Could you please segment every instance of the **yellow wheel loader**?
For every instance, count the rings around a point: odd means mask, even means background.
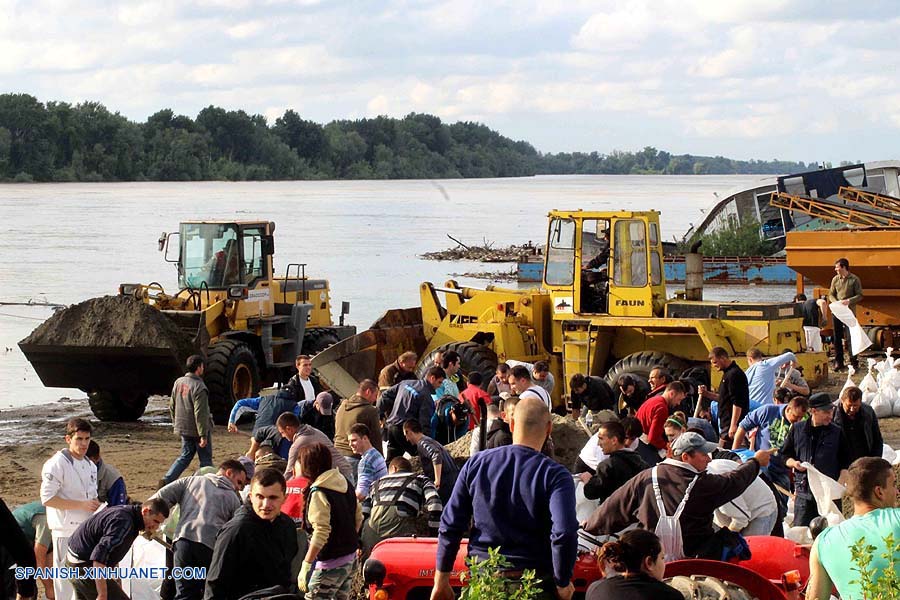
[[[485,289],[462,287],[452,280],[439,287],[427,282],[420,285],[421,308],[388,311],[372,328],[331,347],[312,360],[321,377],[341,394],[351,394],[358,380],[376,377],[379,369],[409,349],[423,357],[419,369],[430,364],[433,352],[452,348],[461,354],[463,371],[480,370],[488,381],[499,361],[548,361],[557,382],[553,396],[557,406],[567,399],[569,378],[576,373],[606,376],[611,384],[624,372],[647,376],[653,366],[665,366],[677,376],[688,367],[709,368],[708,355],[712,347],[721,346],[745,369],[747,350],[755,346],[768,356],[789,350],[797,353],[806,378],[813,386],[827,377],[827,359],[824,353],[806,352],[799,305],[791,303],[709,302],[666,297],[658,211],[622,212],[555,211],[550,212],[542,289],[516,290],[490,286]],[[721,375],[713,372],[711,379],[715,385]],[[437,294],[446,296],[443,304]]]
[[[313,354],[357,332],[354,327],[344,325],[344,316],[349,310],[349,303],[343,302],[339,326],[332,323],[328,281],[307,278],[304,264],[288,263],[282,277],[275,277],[273,267],[275,222],[260,221],[219,222],[195,221],[181,223],[179,232],[161,235],[158,248],[177,269],[179,290],[169,295],[158,282],[120,284],[118,297],[97,298],[60,311],[18,344],[46,386],[79,388],[88,393],[92,410],[100,420],[133,420],[142,416],[150,394],[169,394],[174,379],[184,373],[186,355],[194,352],[206,355],[205,380],[209,389],[211,409],[217,422],[224,422],[235,400],[256,395],[262,386],[288,379],[298,354]]]

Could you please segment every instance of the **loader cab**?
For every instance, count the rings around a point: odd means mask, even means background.
[[[549,216],[548,244],[545,257],[544,284],[553,297],[554,315],[563,318],[571,314],[647,317],[659,314],[665,298],[665,289],[658,212],[632,212],[552,211]]]
[[[185,222],[180,225],[178,269],[179,273],[179,286],[183,288],[220,290],[239,285],[253,288],[256,282],[271,278],[273,246],[269,223],[246,222],[242,223],[206,222]]]

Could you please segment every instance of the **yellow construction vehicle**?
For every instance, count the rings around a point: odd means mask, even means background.
[[[333,346],[312,360],[321,377],[341,394],[352,393],[358,380],[373,377],[403,351],[414,350],[421,355],[420,370],[431,363],[430,355],[439,350],[454,349],[462,356],[462,371],[480,370],[488,381],[499,360],[548,361],[558,383],[553,393],[557,405],[566,399],[569,378],[576,373],[606,376],[612,383],[623,372],[646,376],[652,367],[662,365],[677,375],[691,366],[708,366],[708,355],[711,348],[721,345],[745,368],[747,350],[755,346],[768,356],[788,350],[797,352],[807,380],[814,385],[827,377],[827,357],[822,353],[803,352],[802,318],[797,304],[723,303],[667,298],[658,212],[550,211],[545,259],[543,289],[515,290],[490,286],[486,289],[464,288],[449,280],[442,288],[427,282],[421,285],[421,308],[388,311],[371,329]],[[438,301],[438,292],[446,295],[445,304]],[[713,372],[713,384],[720,377]]]
[[[131,420],[141,417],[150,394],[169,394],[173,380],[184,372],[184,348],[206,355],[205,379],[210,393],[210,407],[217,421],[223,422],[235,400],[255,395],[262,386],[285,380],[291,374],[297,354],[313,354],[355,333],[355,327],[344,326],[344,315],[349,312],[349,303],[343,303],[339,326],[332,323],[328,281],[306,277],[305,264],[289,263],[282,277],[275,277],[273,264],[275,223],[266,221],[211,222],[193,221],[181,223],[179,232],[160,235],[158,248],[177,269],[179,291],[168,295],[159,283],[126,283],[119,285],[119,296],[129,297],[157,309],[179,328],[175,331],[168,322],[162,324],[168,336],[154,336],[169,341],[163,348],[93,344],[89,346],[49,343],[26,339],[19,345],[46,386],[80,388],[88,393],[92,410],[100,420]],[[116,328],[121,325],[112,317],[87,326]],[[140,327],[161,327],[147,318]],[[157,332],[149,331],[143,334],[145,338]]]

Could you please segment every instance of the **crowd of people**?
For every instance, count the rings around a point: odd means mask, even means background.
[[[890,532],[900,536],[894,472],[883,458],[879,421],[856,387],[846,387],[837,398],[811,391],[790,351],[771,358],[751,348],[744,371],[724,348],[712,348],[708,362],[722,377],[715,391],[699,372],[673,373],[658,364],[646,380],[637,374],[623,374],[612,384],[588,373],[571,376],[567,403],[546,363],[502,363],[493,375],[464,372],[457,352],[434,352],[415,374],[418,357],[408,351],[382,370],[377,380],[363,380],[350,398],[341,399],[317,382],[308,355],[297,358],[298,374],[275,394],[239,401],[229,417],[228,431],[234,432],[247,413],[256,413],[247,454],[213,463],[212,425],[202,356],[191,356],[171,395],[172,420],[182,452],[159,481],[159,490],[142,504],[131,502],[122,474],[102,459],[89,422],[78,417],[67,422],[64,447],[43,464],[39,499],[11,512],[0,502],[0,523],[18,523],[4,543],[19,566],[114,567],[142,531],[166,544],[168,567],[205,569],[206,579],[167,578],[160,593],[162,600],[231,600],[303,594],[306,598],[348,598],[354,575],[372,548],[383,539],[420,533],[438,536],[432,599],[452,599],[451,574],[460,543],[468,537],[468,555],[487,559],[489,549],[498,547],[510,566],[499,575],[515,583],[527,568],[536,572],[542,598],[571,598],[579,528],[599,537],[628,532],[598,547],[598,561],[604,578],[589,585],[588,600],[682,597],[661,581],[666,563],[686,556],[720,560],[746,555],[745,535],[783,535],[782,524],[791,505],[794,525],[810,525],[819,515],[809,482],[809,469],[846,483],[855,516],[819,535],[812,550],[809,598],[827,598],[833,585],[844,598],[854,598],[858,586],[849,570],[851,545],[861,535],[876,545]],[[82,577],[41,582],[48,600],[101,600],[128,598],[113,579]],[[553,412],[596,426],[573,466],[554,461]],[[460,465],[444,446],[471,431],[470,458]],[[586,520],[576,518],[576,488],[597,506]],[[36,597],[35,581],[22,580],[18,592],[22,599]],[[196,454],[201,469],[182,478]]]

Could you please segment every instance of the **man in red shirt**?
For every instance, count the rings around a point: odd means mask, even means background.
[[[467,387],[459,394],[460,400],[468,404],[471,410],[468,429],[473,430],[480,421],[481,423],[482,413],[481,405],[487,406],[493,402],[491,396],[481,387],[483,380],[483,376],[477,372],[473,372],[469,374]]]
[[[670,415],[670,410],[680,404],[686,396],[686,390],[683,384],[677,380],[668,384],[661,395],[648,398],[641,406],[635,415],[642,427],[648,443],[658,450],[664,450],[668,444],[664,429],[665,421]]]

